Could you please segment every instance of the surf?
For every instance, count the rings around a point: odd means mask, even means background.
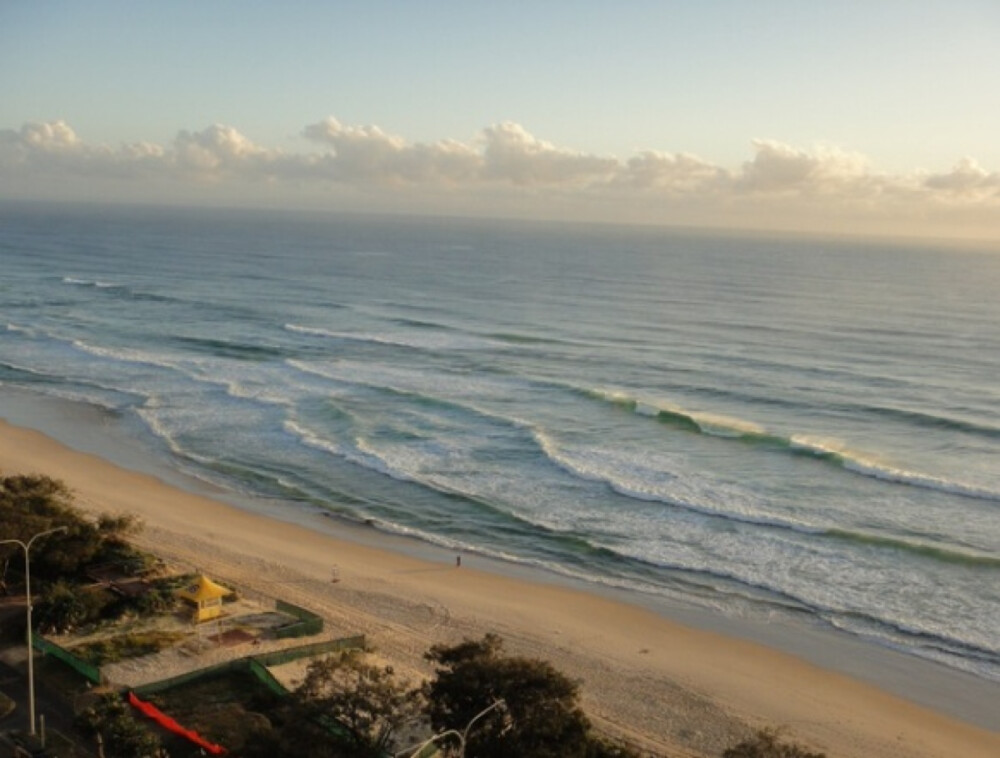
[[[660,401],[650,401],[621,390],[585,389],[580,392],[585,396],[657,421],[670,428],[685,432],[716,437],[746,444],[760,446],[827,464],[849,473],[889,483],[937,491],[965,498],[989,501],[1000,501],[1000,491],[907,469],[881,462],[838,441],[813,436],[803,433],[786,436],[770,432],[763,426],[757,423],[714,413],[691,411]]]

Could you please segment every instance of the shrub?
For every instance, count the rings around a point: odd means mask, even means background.
[[[83,711],[77,718],[76,724],[84,733],[95,737],[100,734],[106,754],[122,758],[149,758],[160,754],[161,744],[160,739],[143,724],[136,719],[130,711],[129,707],[117,694],[107,693],[94,706]]]
[[[43,633],[63,633],[93,622],[100,618],[105,609],[113,603],[113,598],[103,591],[86,591],[61,580],[51,584],[38,604],[35,613],[34,623]]]
[[[764,729],[759,731],[750,739],[742,742],[724,752],[722,758],[826,758],[824,753],[811,752],[801,745],[794,743],[782,742],[778,730]]]
[[[175,644],[190,635],[182,632],[151,631],[147,632],[131,632],[77,647],[73,652],[84,660],[98,666],[129,658],[134,658],[158,652]]]

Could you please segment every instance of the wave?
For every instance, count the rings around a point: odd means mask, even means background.
[[[421,351],[462,350],[473,350],[489,348],[495,346],[490,341],[477,337],[458,334],[452,335],[449,327],[437,326],[430,328],[424,327],[424,335],[409,335],[398,333],[387,334],[366,332],[362,333],[337,331],[316,327],[311,327],[287,322],[284,326],[285,331],[321,338],[402,348]]]
[[[14,378],[24,378],[28,379],[33,382],[50,382],[56,385],[64,380],[61,376],[33,368],[16,364],[6,361],[0,361],[0,368],[6,372],[10,372]],[[20,377],[18,375],[24,375]]]
[[[601,389],[586,389],[581,391],[584,396],[603,401],[643,416],[651,417],[662,423],[689,431],[718,437],[743,439],[762,442],[779,441],[782,439],[769,434],[762,426],[750,421],[719,414],[692,412],[675,405],[647,401],[621,391]]]
[[[173,454],[182,459],[189,459],[201,465],[208,465],[213,461],[210,457],[199,455],[182,447],[172,434],[161,421],[157,413],[160,407],[160,399],[156,396],[149,396],[143,404],[135,410],[137,417],[143,421],[154,437],[160,440]]]
[[[961,551],[921,542],[913,542],[894,537],[875,535],[836,528],[831,528],[823,531],[824,536],[857,544],[902,551],[942,562],[972,567],[993,568],[1000,568],[1000,557]]]
[[[742,512],[734,510],[733,505],[739,497],[731,497],[724,507],[718,507],[675,493],[667,493],[643,482],[629,482],[608,472],[601,466],[589,465],[587,461],[574,457],[560,449],[556,441],[542,430],[534,428],[533,436],[546,458],[561,469],[580,479],[602,484],[619,494],[635,500],[661,503],[705,516],[759,526],[779,528],[810,535],[823,534],[824,528],[803,522],[766,515],[749,509]],[[603,463],[607,463],[607,456],[599,454],[598,459]],[[674,475],[667,474],[672,479],[677,479]]]
[[[393,464],[362,438],[355,437],[350,444],[343,444],[320,435],[294,418],[287,418],[282,427],[302,444],[395,480],[420,487],[437,495],[474,509],[481,514],[487,514],[491,523],[489,531],[492,536],[516,533],[518,538],[537,537],[539,531],[547,533],[553,531],[545,526],[501,507],[495,502],[472,492],[461,489],[440,481],[403,470]],[[448,522],[454,517],[454,509],[449,509],[447,513]],[[475,519],[470,519],[470,524],[475,523]]]
[[[577,389],[583,395],[656,420],[666,425],[688,432],[736,440],[748,444],[764,446],[828,463],[851,473],[897,484],[938,491],[967,498],[1000,502],[1000,492],[971,484],[891,466],[848,448],[839,442],[812,437],[803,434],[788,436],[774,434],[754,422],[722,415],[689,411],[673,405],[646,401],[622,391],[602,389]]]
[[[647,558],[610,551],[618,557],[638,566],[646,566],[658,572],[678,573],[699,586],[707,584],[698,579],[708,579],[707,585],[716,594],[748,600],[752,605],[796,613],[804,613],[833,627],[909,653],[940,660],[994,679],[1000,671],[1000,651],[969,640],[867,612],[838,607],[806,598],[795,592],[764,581],[754,580],[735,572],[709,566],[651,560]],[[654,584],[643,587],[630,587],[639,591],[660,590]],[[732,603],[728,601],[718,607],[725,612],[733,612]]]
[[[215,357],[230,358],[241,360],[257,361],[280,358],[284,357],[285,353],[282,349],[273,346],[260,344],[251,344],[216,338],[207,338],[183,336],[171,337],[170,341],[183,348],[189,349]]]
[[[22,334],[32,338],[36,337],[38,333],[36,330],[31,328],[12,323],[7,323],[5,326],[5,330],[10,333]]]
[[[855,611],[841,611],[830,609],[817,609],[816,616],[839,630],[884,646],[926,659],[934,660],[994,681],[1000,681],[1000,652],[981,645],[936,632],[927,630],[905,623],[881,618]]]
[[[879,415],[900,420],[931,429],[952,431],[985,437],[991,439],[1000,439],[1000,428],[970,421],[916,411],[885,406],[875,406],[864,409]]]
[[[178,365],[159,354],[127,348],[109,348],[91,344],[79,338],[70,342],[76,349],[94,356],[114,361],[146,365],[175,370],[179,370]]]
[[[62,278],[62,282],[69,285],[102,289],[124,288],[125,285],[105,281],[81,279],[75,277],[67,276]]]
[[[402,317],[394,317],[389,319],[390,322],[406,327],[410,327],[420,329],[427,329],[447,331],[454,331],[453,327],[447,325],[429,321]]]
[[[606,465],[609,457],[602,453],[594,457],[602,463],[595,465],[561,450],[554,439],[541,430],[535,429],[533,434],[544,455],[554,464],[577,478],[602,484],[624,497],[647,502],[656,502],[714,519],[791,532],[812,539],[828,539],[850,543],[856,546],[867,546],[904,552],[920,558],[975,568],[1000,569],[1000,557],[980,552],[966,551],[923,542],[852,530],[830,524],[812,523],[761,512],[752,508],[739,509],[739,504],[746,502],[743,494],[737,491],[722,493],[726,498],[717,506],[711,504],[712,494],[696,493],[692,497],[676,492],[667,492],[644,482],[629,482],[617,471],[609,471]]]
[[[487,338],[516,345],[544,345],[573,344],[566,341],[552,338],[518,333],[503,332],[485,334]]]
[[[790,450],[830,462],[850,472],[887,482],[937,491],[966,498],[993,501],[1000,501],[1000,492],[945,478],[899,468],[882,463],[846,448],[838,443],[799,435],[795,435],[787,441]]]
[[[61,278],[62,283],[74,287],[98,289],[109,296],[114,296],[132,301],[147,301],[159,303],[188,304],[184,301],[170,296],[139,290],[125,284],[107,281],[85,279],[69,276]]]

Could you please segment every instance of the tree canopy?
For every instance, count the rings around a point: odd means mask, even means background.
[[[97,561],[107,561],[131,552],[125,538],[139,526],[135,517],[103,514],[94,521],[88,519],[74,506],[72,493],[62,482],[43,475],[22,475],[0,476],[0,521],[5,527],[0,539],[16,539],[26,543],[34,536],[48,530],[62,527],[66,530],[43,537],[36,544],[44,549],[33,548],[31,556],[32,578],[43,582],[77,574],[82,567]],[[9,565],[9,573],[16,576],[22,573],[22,562],[10,559],[21,551],[17,545],[0,545],[0,560]]]
[[[454,646],[433,646],[425,657],[437,665],[435,677],[424,686],[428,718],[436,731],[453,730],[466,735],[466,755],[487,758],[520,755],[536,758],[571,758],[632,755],[623,749],[611,746],[593,735],[589,721],[578,704],[579,686],[544,660],[504,655],[501,637],[488,633],[480,640],[466,640]],[[495,708],[482,714],[500,699],[506,708]]]
[[[309,663],[306,677],[277,715],[276,727],[264,735],[246,752],[250,756],[313,758],[383,758],[396,731],[404,724],[417,718],[421,709],[420,692],[397,678],[392,668],[365,661],[361,651],[348,651]]]

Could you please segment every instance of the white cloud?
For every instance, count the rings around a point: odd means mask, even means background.
[[[924,182],[925,186],[932,190],[940,190],[954,197],[975,198],[1000,198],[1000,173],[986,171],[973,159],[965,156],[949,173],[931,175]]]
[[[742,172],[738,178],[738,188],[750,192],[781,192],[831,194],[850,189],[855,191],[874,187],[880,183],[870,172],[865,158],[858,154],[845,152],[832,148],[821,148],[811,153],[773,140],[753,140],[754,158],[743,164]]]
[[[485,146],[482,178],[494,181],[506,181],[519,186],[554,185],[586,185],[611,179],[620,166],[615,159],[599,157],[559,148],[550,143],[536,138],[521,126],[512,122],[504,122],[486,129],[482,132],[482,140]]]
[[[19,130],[0,130],[0,166],[11,172],[39,172],[57,175],[67,173],[77,175],[110,176],[147,175],[150,169],[161,170],[167,151],[160,146],[149,143],[134,143],[121,146],[117,151],[104,146],[91,146],[80,140],[72,128],[63,121],[44,123],[27,123]]]
[[[23,126],[18,136],[20,141],[24,146],[44,151],[63,150],[72,149],[81,143],[71,127],[62,120],[54,122],[46,123],[30,123]]]
[[[323,170],[320,175],[341,181],[352,181],[377,184],[381,183],[460,182],[472,180],[478,175],[482,160],[473,148],[453,140],[447,140],[429,144],[409,144],[401,137],[390,135],[376,126],[349,127],[332,118],[306,127],[302,136],[333,148],[333,152],[322,163]]]
[[[271,157],[266,149],[257,146],[233,127],[216,124],[198,132],[180,131],[174,141],[173,150],[173,160],[179,167],[200,172],[213,172],[223,170],[241,170],[250,165],[266,163]]]
[[[690,154],[672,154],[653,151],[645,151],[629,160],[620,173],[619,182],[625,186],[645,190],[662,190],[672,193],[701,192],[712,192],[721,188],[729,179],[729,174],[724,170]]]
[[[626,160],[580,152],[540,139],[515,122],[504,122],[487,127],[471,139],[413,143],[373,125],[351,126],[331,118],[306,126],[301,134],[317,148],[291,153],[259,145],[232,126],[215,124],[199,131],[180,131],[169,146],[138,142],[114,147],[86,143],[66,122],[28,123],[17,129],[0,130],[0,194],[9,197],[23,196],[25,186],[37,195],[63,196],[71,185],[61,178],[75,177],[74,187],[101,187],[106,196],[155,201],[167,194],[184,199],[194,187],[221,202],[253,202],[267,192],[266,202],[355,202],[354,207],[490,214],[496,212],[567,218],[794,227],[806,223],[812,226],[894,224],[902,231],[914,221],[943,224],[974,219],[984,233],[1000,236],[1000,176],[966,157],[947,173],[892,175],[875,173],[864,156],[825,146],[807,150],[772,140],[753,140],[751,158],[732,170],[684,152],[641,151]]]

